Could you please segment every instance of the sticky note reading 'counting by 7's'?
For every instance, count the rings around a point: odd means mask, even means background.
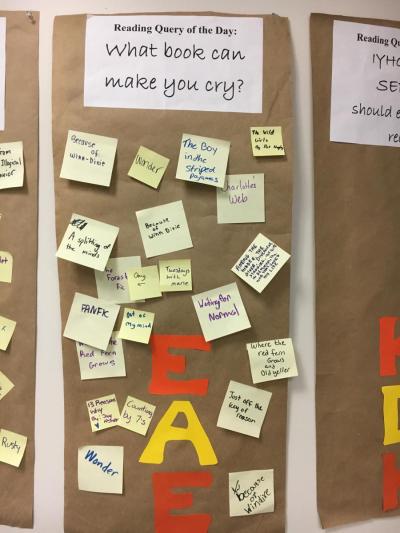
[[[123,494],[123,470],[124,448],[121,446],[101,446],[95,445],[93,446],[84,446],[79,448],[78,453],[78,484],[79,490],[100,493],[104,493]]]
[[[11,283],[12,279],[13,259],[12,255],[8,252],[0,251],[0,282]]]
[[[124,408],[122,409],[121,416],[118,423],[119,426],[142,435],[146,435],[147,431],[152,419],[156,407],[153,405],[130,396],[128,396],[126,400]]]
[[[27,437],[11,431],[4,429],[0,429],[0,462],[6,463],[16,467],[20,466],[22,459],[24,455],[27,443]]]
[[[2,143],[0,145],[0,157],[1,161],[0,172],[0,190],[3,189],[14,188],[23,186],[24,176],[23,142],[19,141],[18,142]]]
[[[140,146],[128,174],[129,176],[154,188],[158,188],[160,182],[169,163],[169,159],[147,148]]]
[[[16,326],[16,322],[7,318],[0,316],[0,350],[6,351],[13,334]]]
[[[282,129],[280,126],[272,127],[267,126],[265,127],[251,127],[250,129],[251,141],[253,156],[280,156],[285,155],[285,152],[282,137]]]
[[[136,342],[147,344],[149,341],[154,321],[154,313],[146,311],[129,308],[125,308],[120,330],[119,333],[119,338]]]

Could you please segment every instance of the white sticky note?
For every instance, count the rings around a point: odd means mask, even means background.
[[[253,241],[238,260],[231,270],[239,277],[247,283],[260,294],[289,259],[290,255],[275,243],[260,233]]]
[[[13,262],[13,258],[11,253],[4,251],[0,251],[0,282],[11,283],[12,279]]]
[[[0,189],[4,189],[22,187],[24,180],[24,167],[23,144],[20,140],[16,142],[0,143]]]
[[[156,407],[153,405],[138,399],[128,395],[124,407],[121,412],[121,416],[118,423],[119,426],[142,435],[146,435],[148,429],[154,414]]]
[[[27,443],[27,437],[11,431],[4,429],[0,429],[0,462],[6,463],[16,467],[19,467],[23,458],[25,451]]]
[[[249,516],[258,514],[274,512],[274,472],[272,468],[267,470],[255,470],[229,473],[229,513],[231,517],[238,516]]]
[[[297,376],[298,374],[295,356],[291,337],[290,338],[275,339],[264,341],[258,341],[245,344],[248,352],[253,383],[258,383]]]
[[[0,20],[0,129],[2,132],[5,128],[5,82],[6,60],[6,17],[1,17]]]
[[[155,314],[148,311],[141,310],[130,308],[125,308],[123,317],[119,333],[119,338],[126,340],[147,344],[149,342],[154,320]]]
[[[81,342],[77,341],[76,345],[81,377],[81,380],[98,379],[116,377],[122,377],[126,376],[125,361],[122,340],[118,338],[118,331],[114,331],[110,339],[107,349],[103,350],[98,349]]]
[[[57,252],[57,257],[83,265],[96,270],[104,271],[119,231],[118,227],[108,224],[80,215],[73,213],[70,221]]]
[[[118,314],[120,306],[115,304],[86,295],[79,293],[75,293],[73,301],[63,335],[68,338],[102,350],[107,350],[109,343]]]
[[[265,222],[264,179],[264,174],[238,174],[236,175],[227,175],[224,189],[217,189],[217,216],[218,224],[237,223],[246,223]]]
[[[192,300],[196,311],[205,340],[210,341],[251,327],[249,320],[236,283],[232,283],[227,285],[192,296]]]
[[[9,380],[5,374],[0,371],[0,400],[4,398],[14,387],[14,384]]]
[[[272,394],[266,391],[234,381],[230,381],[219,415],[217,423],[218,427],[226,429],[254,437],[259,438],[262,425],[264,421]]]
[[[165,254],[193,247],[185,213],[182,201],[177,201],[136,212],[139,228],[145,251],[146,257],[150,258],[157,255]]]
[[[14,321],[0,315],[0,350],[6,351],[14,333],[15,328],[17,323]]]
[[[92,446],[89,445],[78,448],[78,486],[80,490],[92,492],[122,494],[123,492],[123,468],[124,450],[123,446],[100,446],[96,445]]]
[[[90,400],[86,402],[91,426],[92,432],[94,432],[117,426],[120,415],[118,404],[115,394],[110,395]]]
[[[159,260],[160,287],[162,292],[191,291],[192,289],[191,259],[172,259],[170,260]]]
[[[98,297],[111,302],[120,304],[132,302],[129,294],[128,279],[128,270],[138,267],[141,267],[141,260],[140,256],[127,257],[111,258],[108,260],[104,271],[94,270],[96,282]]]

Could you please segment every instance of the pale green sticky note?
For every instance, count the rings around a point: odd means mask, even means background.
[[[92,432],[98,431],[116,426],[120,417],[119,408],[115,394],[111,394],[97,399],[90,400],[86,402],[89,415]]]
[[[176,175],[177,179],[219,187],[223,188],[225,183],[227,165],[230,148],[230,142],[225,140],[217,139],[184,133],[181,140],[180,152],[179,157]]]
[[[0,168],[0,189],[14,188],[23,186],[24,176],[23,142],[19,141],[18,142],[0,143],[0,159],[1,163]]]
[[[6,463],[16,467],[19,467],[25,452],[26,447],[27,443],[27,437],[10,431],[5,429],[0,429],[0,462]]]
[[[258,514],[274,512],[274,472],[271,468],[267,470],[255,470],[229,473],[229,514],[231,517],[238,516],[249,516]]]
[[[11,283],[12,279],[13,259],[11,253],[4,251],[0,251],[0,282]]]
[[[61,178],[104,186],[109,186],[110,184],[116,151],[117,143],[117,139],[94,134],[69,130],[65,150],[60,176]]]
[[[124,450],[123,446],[101,446],[95,445],[93,446],[83,446],[78,449],[78,484],[79,490],[100,493],[106,493],[123,494],[123,468]]]
[[[128,303],[132,301],[129,294],[128,279],[128,270],[138,267],[141,267],[141,260],[140,256],[128,257],[110,258],[107,263],[104,271],[100,271],[96,270],[95,273],[98,297],[114,303]]]
[[[73,213],[56,255],[60,258],[80,264],[96,270],[104,271],[119,231],[118,227],[108,224],[77,214]]]
[[[143,299],[147,299],[162,296],[160,288],[160,281],[157,266],[153,265],[150,266],[132,269],[128,270],[128,281],[129,291],[131,299],[135,301]]]
[[[4,398],[12,389],[15,385],[9,380],[5,374],[0,371],[0,400]]]
[[[153,417],[156,407],[153,405],[131,396],[127,396],[125,404],[121,412],[120,418],[118,422],[119,426],[142,435],[146,435],[149,426]]]
[[[154,188],[158,188],[160,182],[169,163],[169,159],[145,147],[140,146],[128,174],[129,176],[138,180]]]
[[[120,330],[118,336],[123,339],[143,343],[148,344],[150,337],[154,321],[154,313],[146,311],[130,308],[125,308]]]
[[[257,341],[246,344],[249,357],[252,379],[254,384],[269,381],[298,376],[295,355],[291,338],[283,338],[281,339],[274,339],[263,341]]]
[[[236,175],[228,175],[224,189],[217,189],[217,216],[218,224],[246,223],[265,222],[264,176],[264,174],[238,174]]]
[[[65,325],[64,336],[73,340],[78,341],[102,350],[106,350],[108,346],[118,314],[120,306],[103,300],[79,293],[75,293],[66,326]]]
[[[0,315],[0,350],[6,351],[13,334],[16,326],[16,322],[12,320],[6,318]]]
[[[250,127],[251,144],[252,146],[253,156],[280,156],[285,155],[285,153],[282,136],[282,126],[273,126],[257,127]]]
[[[173,260],[159,260],[160,286],[162,292],[188,291],[192,291],[192,284],[191,261],[190,259],[177,259]]]
[[[76,344],[80,370],[81,380],[97,379],[115,377],[122,377],[126,376],[125,361],[123,349],[122,340],[118,338],[118,332],[114,331],[110,339],[109,344],[106,350],[101,350],[93,347],[81,342],[77,341]]]

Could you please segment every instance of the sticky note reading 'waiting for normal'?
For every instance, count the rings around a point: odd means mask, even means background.
[[[271,127],[268,126],[264,127],[251,127],[250,130],[251,141],[253,156],[280,156],[285,155],[285,153],[282,136],[282,128],[278,126]]]
[[[147,431],[152,419],[156,407],[153,405],[128,395],[118,423],[119,426],[142,435],[146,435]]]
[[[27,437],[11,431],[4,429],[0,429],[0,462],[6,463],[16,467],[19,467],[23,458],[25,451],[27,443]]]
[[[139,228],[145,252],[147,258],[193,247],[185,213],[182,201],[174,202],[142,210],[136,212]]]
[[[117,425],[120,415],[118,405],[115,394],[114,394],[91,400],[86,402],[89,415],[92,432],[94,432],[113,427]]]
[[[13,334],[16,326],[16,322],[7,318],[0,316],[0,350],[6,351]]]
[[[146,311],[130,308],[125,308],[120,330],[119,333],[119,338],[126,340],[147,344],[148,344],[150,337],[154,321],[154,313]]]
[[[225,184],[227,164],[230,150],[230,142],[225,140],[216,139],[183,133],[176,176],[177,179],[223,188]]]
[[[132,301],[129,294],[128,279],[128,270],[138,267],[141,267],[141,259],[139,255],[130,257],[110,258],[107,263],[104,271],[100,271],[96,270],[95,273],[98,297],[113,303],[128,303]]]
[[[244,223],[265,222],[264,178],[264,174],[238,174],[236,175],[227,175],[224,189],[217,189],[217,214],[218,224],[237,223]]]
[[[261,293],[288,260],[291,256],[276,244],[260,233],[248,247],[231,270],[254,289],[258,292]]]
[[[4,251],[0,251],[0,282],[11,283],[12,279],[13,259],[12,255],[8,252]]]
[[[111,225],[77,214],[72,214],[70,221],[56,255],[60,258],[77,263],[84,266],[98,270],[104,271],[119,231],[118,227]]]
[[[115,304],[76,292],[74,298],[64,332],[64,336],[73,340],[78,341],[102,350],[107,350],[109,343],[118,314],[120,306]]]
[[[140,146],[128,174],[129,176],[154,188],[158,188],[160,182],[169,163],[169,159],[145,147]]]
[[[9,380],[5,374],[0,371],[0,400],[4,398],[14,387],[14,384]]]
[[[100,493],[106,493],[123,494],[123,470],[124,448],[121,446],[101,446],[95,445],[93,446],[83,446],[78,449],[78,484],[79,490]]]
[[[246,344],[249,357],[251,371],[253,383],[258,383],[297,376],[298,374],[293,346],[291,338],[283,338],[264,341],[253,342]]]
[[[132,300],[139,300],[153,298],[162,296],[158,270],[156,265],[152,265],[146,267],[136,268],[128,270],[128,284],[130,296]]]
[[[23,147],[23,143],[20,141],[17,142],[3,143],[0,144],[0,189],[4,189],[22,187],[24,180],[24,170]]]
[[[191,291],[192,289],[191,260],[189,259],[177,259],[173,260],[159,260],[160,287],[162,292]]]
[[[193,303],[197,314],[204,337],[207,342],[251,327],[247,314],[245,309],[236,283],[232,283],[215,289],[192,296]]]
[[[122,340],[118,338],[118,332],[114,331],[110,339],[107,349],[103,350],[98,349],[81,342],[77,341],[76,344],[80,370],[81,380],[97,379],[115,377],[121,377],[126,376],[125,362],[123,349]]]
[[[66,179],[104,186],[109,186],[111,179],[118,139],[93,134],[69,130],[68,133],[64,156],[60,177]]]
[[[257,470],[229,473],[229,513],[231,517],[236,516],[248,516],[258,514],[274,512],[274,472],[272,468],[268,470]]]
[[[268,407],[272,393],[234,381],[230,381],[218,418],[217,426],[226,429],[254,437],[259,437],[261,429]]]

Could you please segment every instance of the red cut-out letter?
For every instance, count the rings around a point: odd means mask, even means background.
[[[396,458],[394,453],[387,453],[382,455],[383,459],[383,510],[387,511],[399,508],[398,491],[400,488],[400,471],[396,467]]]
[[[206,394],[208,389],[208,379],[180,380],[174,380],[169,378],[168,373],[184,374],[186,366],[186,358],[182,355],[174,355],[169,352],[169,348],[184,349],[190,349],[206,351],[211,351],[211,347],[210,343],[206,342],[203,336],[195,335],[190,336],[168,335],[158,335],[156,334],[151,336],[152,362],[152,377],[149,387],[149,392],[153,394],[189,394],[202,396]]]
[[[399,319],[399,317],[382,317],[380,320],[380,376],[392,376],[397,374],[396,365],[396,357],[400,356],[400,337],[395,337],[395,333],[396,323]]]
[[[188,515],[171,514],[171,511],[191,507],[193,503],[193,495],[189,492],[181,493],[183,492],[175,493],[171,489],[186,487],[207,487],[211,485],[212,481],[212,475],[208,472],[200,471],[202,472],[160,472],[154,473],[152,478],[153,482],[155,529],[155,533],[206,533],[211,523],[212,519],[211,515],[206,514]]]

